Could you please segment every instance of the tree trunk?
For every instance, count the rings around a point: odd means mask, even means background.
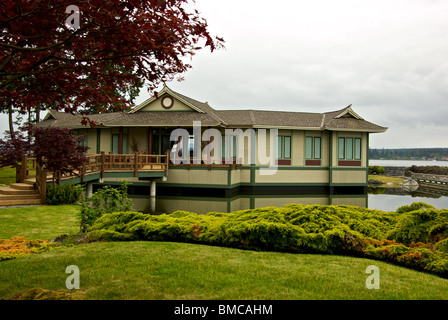
[[[11,104],[10,106],[8,106],[9,125],[9,129],[11,136],[14,134],[14,130],[13,117],[13,112]]]

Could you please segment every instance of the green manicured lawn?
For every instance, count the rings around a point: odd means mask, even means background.
[[[68,265],[77,265],[80,271],[80,288],[85,294],[83,299],[316,299],[447,299],[448,280],[383,262],[367,259],[330,255],[296,254],[252,251],[185,243],[136,241],[132,242],[106,242],[77,245],[0,262],[0,299],[8,299],[31,288],[42,288],[70,292],[64,285],[68,276],[65,272]],[[50,239],[61,234],[78,232],[76,216],[79,206],[41,206],[15,209],[0,209],[0,238],[8,238],[17,234],[30,238]],[[377,265],[380,271],[380,290],[368,290],[365,285],[368,276],[365,272],[368,265]]]
[[[13,167],[0,167],[0,186],[6,186],[16,182],[16,169]],[[28,174],[33,175],[35,174],[35,170],[31,170]],[[29,164],[30,168],[32,166],[31,161]]]
[[[369,174],[368,179],[372,179],[381,181],[384,184],[390,183],[394,184],[391,186],[400,186],[400,183],[406,180],[406,179],[398,177],[393,177],[377,175],[370,175]]]
[[[16,182],[16,169],[11,167],[0,167],[0,186],[9,185]]]
[[[79,225],[77,215],[79,211],[79,206],[71,205],[63,206],[40,206],[28,207],[6,208],[0,209],[0,239],[7,239],[13,236],[22,236],[31,239],[37,239],[50,240],[59,235],[64,234],[74,234],[79,232]]]
[[[447,299],[448,280],[381,262],[365,259],[326,255],[294,254],[250,251],[193,244],[158,242],[112,242],[86,244],[1,262],[0,286],[0,298],[6,298],[34,287],[68,291],[65,287],[65,281],[68,276],[64,271],[68,265],[78,265],[80,272],[80,289],[85,291],[85,299],[349,299]],[[366,267],[373,264],[380,268],[380,290],[368,290],[365,285],[366,277]]]

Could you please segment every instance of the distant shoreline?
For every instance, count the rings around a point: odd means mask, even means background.
[[[440,161],[432,160],[434,161],[422,160],[383,160],[369,159],[369,165],[388,166],[407,167],[411,167],[412,165],[419,166],[433,166],[448,167],[448,161]]]

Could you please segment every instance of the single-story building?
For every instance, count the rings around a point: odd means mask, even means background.
[[[365,120],[352,109],[351,105],[339,110],[323,113],[293,112],[253,110],[215,110],[206,102],[201,102],[176,92],[165,86],[156,97],[150,98],[128,112],[118,112],[89,115],[90,120],[95,122],[96,126],[92,128],[81,124],[81,116],[51,110],[37,126],[72,128],[76,133],[86,135],[86,145],[90,148],[88,153],[130,154],[135,153],[161,155],[171,150],[169,174],[157,183],[158,187],[173,187],[194,190],[208,189],[237,190],[241,188],[272,190],[273,186],[291,189],[324,189],[332,193],[341,188],[354,188],[365,191],[368,183],[368,166],[369,134],[384,132],[388,129]],[[181,135],[173,135],[177,128]],[[145,178],[140,178],[136,183],[143,182]]]

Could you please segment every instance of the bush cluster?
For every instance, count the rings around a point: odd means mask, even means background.
[[[52,205],[71,204],[78,202],[83,200],[84,193],[84,187],[81,185],[74,185],[69,183],[61,185],[55,184],[50,184],[47,189],[46,200],[46,204]]]
[[[212,212],[204,215],[181,211],[163,215],[151,215],[135,212],[123,212],[106,214],[96,220],[89,229],[91,236],[99,239],[116,240],[144,240],[189,242],[256,250],[268,250],[303,253],[341,254],[379,259],[435,273],[444,276],[448,276],[448,226],[448,210],[438,210],[427,204],[417,203],[411,206],[401,207],[395,212],[387,212],[350,206],[331,206],[291,204],[282,208],[270,207],[225,213]]]
[[[375,165],[373,166],[369,166],[369,172],[367,172],[371,175],[375,174],[380,175],[385,173],[386,172],[384,168],[385,167]]]
[[[119,188],[113,188],[109,186],[106,186],[98,190],[88,199],[82,203],[80,214],[79,212],[80,228],[81,232],[85,232],[92,223],[104,214],[108,213],[133,210],[133,205],[132,200],[128,199],[127,192],[128,187],[126,182],[124,181]]]

